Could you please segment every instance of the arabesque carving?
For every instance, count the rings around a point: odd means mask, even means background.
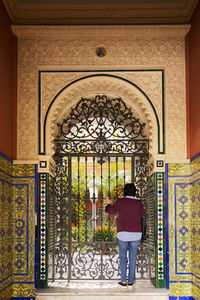
[[[94,95],[98,92],[100,94],[104,94],[108,96],[115,97],[120,97],[131,107],[135,114],[142,122],[146,123],[145,133],[148,139],[150,137],[156,141],[155,143],[150,143],[150,151],[154,153],[156,151],[157,145],[157,134],[156,130],[157,126],[155,116],[153,116],[151,107],[150,106],[145,98],[135,87],[131,87],[130,84],[124,82],[118,79],[106,77],[99,78],[97,77],[91,77],[78,82],[68,88],[61,93],[53,104],[50,111],[47,119],[46,130],[46,150],[48,155],[52,155],[55,150],[53,141],[57,133],[57,123],[62,121],[63,118],[66,118],[72,106],[75,106],[80,99],[80,94],[82,98],[83,97],[88,97]]]

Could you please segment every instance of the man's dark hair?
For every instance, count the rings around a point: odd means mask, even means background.
[[[127,196],[135,196],[136,194],[136,188],[134,184],[133,183],[129,183],[125,185],[124,188],[124,194],[125,198]]]

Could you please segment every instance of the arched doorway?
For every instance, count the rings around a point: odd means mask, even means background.
[[[120,196],[122,187],[129,182],[135,182],[137,189],[137,197],[144,203],[148,222],[149,239],[141,244],[139,251],[136,270],[136,278],[143,279],[151,279],[155,277],[154,254],[154,215],[155,211],[152,183],[148,176],[148,154],[149,142],[145,135],[145,124],[139,121],[121,98],[113,98],[98,95],[90,98],[82,98],[58,127],[58,134],[55,140],[56,148],[55,156],[56,166],[56,177],[52,180],[53,190],[52,197],[49,198],[49,280],[111,280],[119,278],[118,252],[116,240],[116,220],[107,216],[104,211],[106,197],[116,201]]]

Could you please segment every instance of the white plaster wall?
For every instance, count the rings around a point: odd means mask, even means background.
[[[17,160],[33,160],[38,159],[38,100],[38,70],[113,70],[111,74],[116,74],[115,70],[122,70],[121,76],[134,82],[145,91],[152,101],[160,118],[160,122],[165,121],[165,142],[166,148],[165,157],[166,161],[186,161],[186,114],[185,79],[185,35],[190,26],[111,26],[77,27],[13,26],[13,31],[18,37],[18,85],[17,128]],[[155,116],[151,108],[145,98],[133,88],[121,82],[121,88],[118,80],[111,79],[107,85],[106,90],[109,95],[113,94],[121,97],[137,113],[141,120],[147,122],[147,134],[151,141],[151,152],[155,158],[158,154],[158,139]],[[94,87],[88,92],[83,84],[72,87],[59,96],[49,111],[46,130],[46,154],[52,154],[52,137],[55,131],[54,121],[63,117],[62,112],[66,112],[83,96],[102,92],[105,81],[105,77],[100,84],[93,79]],[[66,74],[50,73],[43,76],[41,90],[41,122],[43,122],[50,102],[57,92],[69,82],[81,75],[77,73]],[[161,89],[162,81],[156,73],[146,74],[141,72],[136,75],[123,72],[123,70],[136,70],[164,69],[164,82],[165,114],[163,119],[161,108],[162,104]],[[99,46],[105,47],[107,53],[105,57],[98,57],[95,50]],[[62,106],[64,101],[67,106]],[[70,101],[70,95],[74,97]],[[133,95],[137,101],[133,101]],[[92,82],[86,81],[88,85]]]

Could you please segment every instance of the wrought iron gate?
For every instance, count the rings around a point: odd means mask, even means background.
[[[56,163],[56,175],[54,181],[53,195],[49,204],[50,211],[49,226],[49,280],[81,280],[90,279],[94,280],[119,279],[118,251],[116,240],[116,219],[107,215],[104,211],[107,197],[115,201],[122,196],[122,189],[125,183],[135,182],[137,189],[137,195],[143,203],[148,217],[151,206],[147,201],[148,185],[148,140],[144,138],[144,126],[133,116],[131,111],[121,99],[111,99],[105,96],[97,96],[92,99],[81,99],[71,111],[70,116],[59,125],[59,134],[55,141],[56,145],[55,159]],[[151,256],[148,245],[149,241],[145,241],[141,245],[139,251],[136,270],[136,278],[150,279],[153,266]]]

